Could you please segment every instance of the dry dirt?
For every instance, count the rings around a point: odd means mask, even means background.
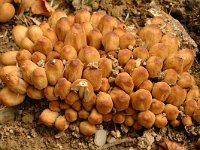
[[[66,149],[64,150],[73,149],[98,149],[93,142],[94,137],[84,137],[77,132],[73,125],[70,127],[71,131],[68,130],[64,132],[60,133],[53,128],[49,128],[43,125],[38,122],[38,117],[41,111],[45,108],[47,104],[45,99],[43,100],[37,101],[27,98],[23,104],[13,108],[6,108],[0,105],[0,150],[42,150],[49,149],[53,150]],[[148,146],[152,144],[152,149],[159,150],[157,149],[162,149],[157,142],[162,137],[167,137],[171,140],[185,145],[188,150],[193,150],[198,149],[195,144],[200,134],[200,125],[195,125],[189,128],[185,128],[182,126],[173,129],[170,125],[161,130],[155,128],[150,130],[133,131],[133,129],[128,129],[118,126],[116,126],[110,123],[103,126],[110,133],[113,129],[121,131],[121,137],[115,139],[116,141],[112,144],[106,144],[104,148],[111,149],[125,149],[129,150],[138,149],[148,149]],[[145,2],[142,0],[139,1],[125,0],[120,1],[116,0],[85,0],[83,4],[77,3],[81,0],[72,1],[68,0],[63,0],[59,7],[67,10],[67,12],[71,12],[82,7],[86,7],[92,10],[96,10],[101,9],[105,10],[110,14],[122,19],[126,19],[129,24],[135,23],[139,27],[143,26],[147,17],[149,17],[147,11],[151,6],[151,0],[146,0]],[[188,0],[184,1],[178,0],[176,2],[167,0],[154,1],[162,5],[162,9],[176,18],[180,20],[183,25],[188,31],[200,48],[200,32],[198,18],[200,21],[199,12],[200,8],[196,8],[196,4],[189,4],[192,2]],[[25,24],[24,18],[20,19],[16,17],[6,24],[0,24],[0,52],[18,49],[14,43],[11,34],[12,27],[16,24]],[[196,79],[198,86],[200,86],[200,74],[199,55],[197,52],[197,58],[193,66],[192,71]],[[32,14],[26,13],[25,16],[29,16]],[[43,18],[42,16],[37,19]]]

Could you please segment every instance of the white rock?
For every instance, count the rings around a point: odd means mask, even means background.
[[[95,134],[95,137],[94,142],[97,146],[101,146],[105,145],[107,137],[107,131],[102,129],[98,130],[97,130]]]

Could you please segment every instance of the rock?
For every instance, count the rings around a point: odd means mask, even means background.
[[[6,123],[7,122],[14,121],[15,117],[15,109],[13,108],[4,108],[0,110],[0,124]]]
[[[112,129],[111,134],[112,136],[116,138],[121,138],[121,132],[118,130],[115,131],[113,130]]]
[[[81,0],[73,0],[72,3],[73,7],[76,9],[80,9],[81,7]]]
[[[98,130],[97,130],[95,134],[95,137],[94,142],[97,146],[101,146],[105,145],[107,137],[107,131],[102,129]]]
[[[58,139],[62,137],[66,136],[65,132],[63,131],[59,132],[54,136],[57,140]]]
[[[107,143],[112,143],[116,141],[116,138],[115,138],[110,135],[107,139]]]
[[[34,119],[34,116],[31,114],[27,114],[22,117],[22,121],[25,123],[29,123],[32,124]]]

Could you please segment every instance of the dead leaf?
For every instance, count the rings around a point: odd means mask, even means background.
[[[183,146],[182,146],[179,144],[175,142],[173,142],[167,139],[162,139],[164,140],[160,140],[163,142],[159,143],[165,150],[185,150],[187,149]]]
[[[47,17],[51,15],[51,14],[54,10],[49,4],[46,0],[35,0],[34,4],[31,6],[31,10],[32,14],[41,15],[47,16]]]

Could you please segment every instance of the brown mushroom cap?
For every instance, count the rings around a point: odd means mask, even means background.
[[[121,49],[123,50],[119,50],[118,57],[119,64],[122,66],[126,65],[127,61],[128,62],[132,55],[132,51],[131,51],[127,49]]]
[[[93,125],[97,124],[101,124],[103,120],[103,115],[100,113],[95,109],[93,109],[88,117],[88,120],[90,124],[95,124]]]
[[[136,110],[141,111],[145,111],[149,109],[151,105],[152,101],[152,97],[150,92],[146,90],[142,89],[140,89],[135,92],[131,94],[131,99],[132,107]]]
[[[194,120],[199,123],[200,121],[200,106],[198,106],[195,110],[192,117],[193,117]]]
[[[167,118],[164,116],[162,115],[164,114],[158,114],[157,116],[156,114],[155,121],[154,125],[159,128],[162,128],[166,126],[168,122]]]
[[[156,115],[162,113],[165,107],[165,104],[162,102],[156,99],[152,99],[152,102],[150,108],[148,109]]]
[[[145,42],[148,48],[152,47],[152,46],[160,41],[162,37],[162,32],[160,28],[156,25],[154,24],[150,24],[152,25],[148,25],[141,29],[139,33],[139,37]]]
[[[65,111],[65,116],[68,122],[73,122],[77,120],[77,116],[78,116],[77,112],[71,108],[67,109]]]
[[[55,122],[55,126],[58,130],[62,131],[66,130],[69,126],[69,121],[68,123],[65,117],[66,116],[58,116]]]
[[[140,67],[134,68],[131,74],[131,76],[133,80],[134,86],[139,86],[142,82],[146,81],[149,77],[149,73],[148,73],[147,69],[141,66]]]
[[[42,123],[48,126],[53,126],[56,120],[59,115],[58,112],[51,111],[50,109],[44,109],[46,110],[42,110],[44,111],[40,114],[39,119]]]
[[[88,121],[84,121],[80,123],[79,128],[81,133],[86,136],[90,136],[94,134],[96,132],[96,128],[95,125],[90,124]]]
[[[133,80],[129,74],[125,72],[121,72],[123,73],[119,73],[115,79],[115,84],[118,86],[127,93],[129,94],[133,91],[134,85]]]
[[[113,101],[114,105],[114,107],[115,107],[117,111],[121,111],[127,109],[129,105],[130,98],[131,97],[122,90],[118,88],[114,88],[111,92],[110,95]]]
[[[112,116],[112,120],[114,123],[121,124],[125,121],[125,116],[122,112],[118,112],[116,113]]]
[[[81,49],[80,50],[78,54],[78,58],[82,61],[81,62],[85,64],[86,67],[89,63],[98,62],[100,58],[100,55],[96,48],[95,48],[91,46],[87,46]]]
[[[185,101],[183,107],[184,105],[184,113],[187,115],[192,115],[197,107],[198,107],[197,102],[194,100],[187,100]]]
[[[186,98],[187,91],[185,90],[187,89],[184,89],[177,85],[171,87],[171,92],[168,97],[166,101],[167,103],[177,106],[179,106],[183,104]]]
[[[191,116],[185,116],[182,118],[182,122],[184,126],[192,126],[193,125],[192,118]]]
[[[170,120],[174,120],[178,117],[179,113],[179,111],[177,107],[171,104],[166,104],[164,111],[166,114],[167,119]]]
[[[151,128],[155,122],[155,116],[151,111],[147,110],[147,111],[140,112],[138,115],[138,122],[143,126],[146,128]]]
[[[110,113],[113,107],[113,102],[110,95],[106,93],[102,92],[99,92],[97,96],[96,103],[96,108],[98,112],[102,114],[106,114]]]
[[[4,105],[9,107],[10,106],[15,106],[21,103],[25,100],[25,96],[26,96],[25,94],[21,94],[15,93],[10,90],[8,89],[10,88],[4,87],[5,88],[1,89],[0,94],[0,103]]]
[[[169,96],[171,92],[171,88],[170,87],[167,83],[163,82],[159,82],[155,83],[152,89],[152,96],[157,99],[163,102],[166,101],[166,100]]]
[[[146,61],[149,57],[149,53],[147,49],[142,47],[138,47],[134,48],[132,55],[133,53],[133,59],[138,59],[138,58],[142,60],[142,61]]]

